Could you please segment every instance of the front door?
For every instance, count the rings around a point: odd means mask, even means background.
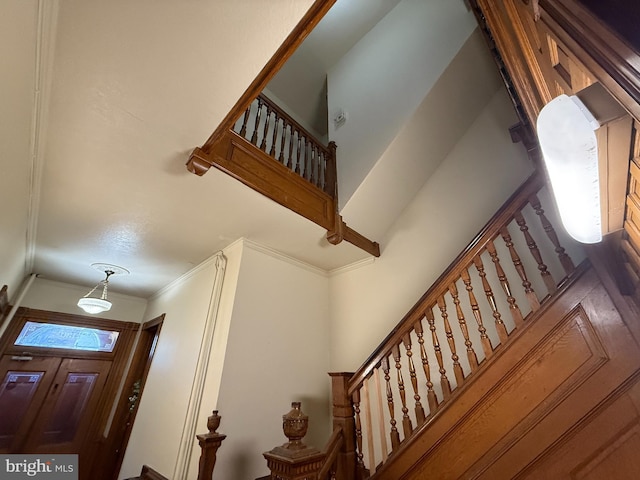
[[[25,454],[79,454],[79,479],[92,480],[96,477],[93,472],[99,448],[109,440],[106,430],[110,413],[114,407],[119,384],[131,349],[137,324],[27,309],[20,309],[6,333],[0,340],[0,453]]]
[[[80,472],[86,472],[85,459],[91,458],[88,451],[92,443],[85,440],[94,436],[96,423],[92,422],[111,366],[112,361],[54,357],[37,357],[4,355],[0,361],[0,376],[3,380],[0,389],[0,453],[78,453],[80,458]]]

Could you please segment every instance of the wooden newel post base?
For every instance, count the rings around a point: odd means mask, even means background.
[[[286,444],[276,447],[270,451],[263,454],[270,470],[272,479],[285,480],[316,480],[318,473],[322,467],[325,455],[316,448],[305,445],[301,440],[306,434],[308,426],[308,417],[300,411],[300,402],[292,402],[292,410],[283,417],[283,431],[289,440]]]
[[[220,434],[215,431],[219,425],[221,417],[218,415],[218,411],[214,410],[212,415],[208,419],[207,425],[209,433],[196,436],[199,442],[201,449],[201,454],[199,464],[199,468],[197,480],[211,480],[217,456],[217,451],[226,437],[224,434]]]
[[[329,373],[332,381],[332,402],[333,428],[341,427],[344,435],[344,442],[338,457],[337,468],[337,478],[348,480],[354,480],[356,477],[356,452],[355,421],[352,401],[348,393],[348,384],[349,380],[354,374],[350,372],[340,372],[336,373]]]

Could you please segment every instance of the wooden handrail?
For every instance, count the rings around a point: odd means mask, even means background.
[[[324,462],[317,476],[318,480],[322,480],[326,479],[332,469],[335,469],[337,460],[341,449],[344,444],[344,434],[341,426],[335,427],[331,436],[323,452],[325,455]]]
[[[234,124],[242,114],[291,56],[308,35],[334,4],[336,0],[316,0],[313,4],[254,80],[212,134],[202,146],[204,152],[209,153],[213,147]]]
[[[530,196],[541,188],[543,181],[540,174],[534,174],[507,200],[502,208],[497,212],[459,255],[453,261],[402,319],[356,372],[349,382],[349,394],[359,387],[364,379],[390,350],[391,346],[400,343],[404,337],[421,317],[426,308],[436,303],[438,295],[453,281],[459,277],[462,268],[484,249],[487,242],[509,219],[527,203]]]

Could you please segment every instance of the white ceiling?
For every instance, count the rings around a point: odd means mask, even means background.
[[[311,4],[312,0],[186,0],[109,0],[0,0],[0,31],[3,84],[0,100],[3,109],[0,201],[13,206],[14,221],[3,215],[0,247],[13,235],[26,240],[26,274],[32,271],[48,279],[92,287],[101,277],[89,264],[96,262],[112,263],[130,269],[131,276],[112,279],[111,290],[146,298],[241,236],[327,271],[367,258],[367,254],[345,242],[333,247],[324,239],[327,232],[212,168],[203,178],[188,173],[184,165],[190,151],[208,137]],[[392,8],[399,0],[340,0],[352,28],[345,37],[333,34],[324,62],[332,62],[345,46],[371,27],[376,18]],[[356,28],[356,18],[364,22]]]

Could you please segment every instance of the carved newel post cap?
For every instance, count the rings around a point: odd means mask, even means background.
[[[221,417],[218,413],[218,410],[213,410],[212,415],[208,417],[207,423],[207,427],[209,431],[209,433],[216,433],[216,431],[219,426],[221,421]]]
[[[301,402],[292,402],[292,408],[287,414],[283,415],[283,432],[289,441],[283,445],[279,446],[264,454],[268,461],[272,470],[277,469],[274,465],[300,465],[318,461],[324,456],[318,449],[305,445],[302,441],[307,432],[308,426],[308,416],[301,411]]]
[[[285,435],[290,441],[282,447],[292,450],[300,450],[306,447],[302,440],[307,433],[308,425],[308,416],[301,411],[301,402],[292,402],[291,406],[292,408],[287,414],[283,415],[283,430]]]

